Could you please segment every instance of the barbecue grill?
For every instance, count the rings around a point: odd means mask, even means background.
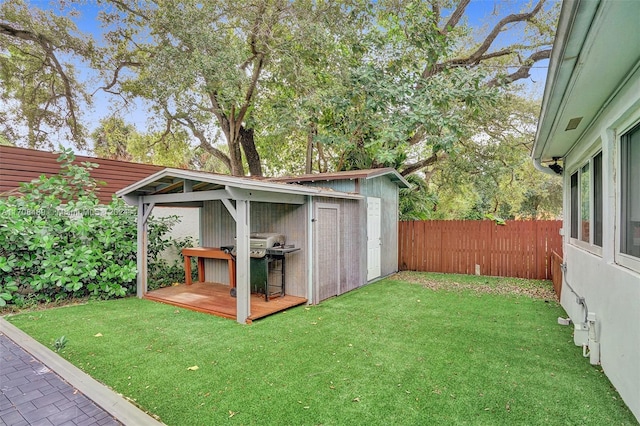
[[[250,288],[252,293],[264,294],[266,302],[273,296],[284,296],[285,292],[285,254],[301,250],[291,245],[285,245],[286,238],[283,234],[273,233],[251,233],[250,238]],[[234,257],[236,254],[236,246],[223,246],[223,250],[230,252]],[[235,297],[235,289],[231,289],[231,295]]]

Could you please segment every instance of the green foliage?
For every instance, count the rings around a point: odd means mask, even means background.
[[[135,291],[136,267],[136,210],[115,199],[108,206],[100,206],[95,191],[99,183],[90,177],[90,171],[95,165],[86,162],[82,166],[73,164],[74,156],[71,150],[64,150],[60,156],[61,172],[48,178],[43,175],[39,179],[21,185],[22,196],[9,198],[0,202],[0,216],[3,220],[0,226],[0,268],[3,272],[0,279],[0,307],[10,303],[23,304],[26,300],[49,301],[64,298],[90,296],[100,298],[122,297]],[[152,263],[170,242],[164,238],[171,228],[171,222],[156,219],[150,224],[149,259]]]
[[[19,142],[32,148],[51,147],[50,133],[55,132],[80,147],[84,146],[85,129],[82,122],[82,110],[92,102],[85,85],[79,78],[76,68],[66,61],[71,58],[77,63],[92,58],[95,52],[91,36],[86,34],[78,34],[78,29],[71,16],[62,16],[51,10],[43,10],[24,0],[8,0],[0,3],[0,21],[4,26],[0,36],[0,111],[5,117],[0,123],[0,133],[4,133],[12,142]]]
[[[159,256],[148,264],[148,290],[152,290],[173,285],[175,283],[183,283],[185,278],[184,259],[181,253],[181,249],[187,247],[193,247],[198,245],[196,240],[195,242],[192,237],[186,237],[182,239],[172,239],[164,240],[161,247],[156,246],[156,249],[160,248],[159,252],[173,251],[179,254],[173,261],[169,261],[164,258]],[[191,271],[192,281],[197,281],[197,262],[191,262]],[[161,229],[165,226],[156,226],[157,229]],[[164,232],[168,232],[169,228]]]
[[[540,173],[534,169],[530,156],[531,143],[535,136],[539,102],[516,96],[506,96],[489,109],[483,112],[474,136],[459,142],[446,156],[442,156],[425,174],[426,179],[414,188],[400,194],[403,198],[410,194],[411,203],[401,202],[412,209],[403,210],[404,217],[415,216],[421,207],[429,207],[426,219],[484,219],[488,214],[506,219],[547,219],[559,217],[562,206],[561,178]],[[417,200],[423,198],[427,206],[420,206]],[[437,193],[437,198],[428,196]]]
[[[137,131],[134,125],[127,124],[120,116],[111,116],[100,121],[100,125],[91,135],[94,142],[93,151],[99,157],[104,158],[147,163],[169,167],[190,168],[193,156],[186,131],[182,129],[178,129],[169,134],[153,133],[144,134]]]
[[[61,351],[65,348],[68,341],[66,337],[64,335],[57,339],[56,339],[53,345],[55,352],[59,353]]]
[[[371,28],[363,35],[360,47],[365,50],[357,66],[349,68],[343,81],[325,102],[327,110],[322,112],[317,139],[342,153],[336,169],[356,169],[382,167],[402,169],[415,158],[426,158],[440,151],[449,152],[459,140],[473,133],[476,124],[474,119],[481,109],[491,107],[500,89],[482,84],[487,74],[478,68],[454,68],[426,77],[424,70],[448,57],[455,38],[444,36],[438,28],[427,2],[406,2],[406,9],[398,10],[379,7],[377,17],[378,26]]]
[[[400,220],[404,221],[417,220],[424,220],[433,219],[434,209],[437,204],[437,196],[429,190],[428,184],[421,176],[413,174],[406,177],[407,181],[411,184],[411,188],[404,188],[400,190],[399,206]]]

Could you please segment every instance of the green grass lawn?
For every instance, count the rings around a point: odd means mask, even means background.
[[[551,283],[413,273],[398,275],[311,307],[298,307],[243,327],[233,321],[134,298],[88,304],[20,314],[7,319],[48,347],[63,334],[69,340],[61,355],[97,379],[131,399],[169,425],[208,425],[232,423],[246,425],[316,425],[519,424],[608,425],[637,423],[599,367],[591,366],[572,342],[572,328],[557,325],[557,317],[566,315],[558,304],[545,298]],[[520,295],[511,295],[507,289],[519,287],[532,291],[514,291]]]

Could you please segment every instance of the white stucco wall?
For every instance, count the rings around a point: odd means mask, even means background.
[[[597,319],[596,331],[600,346],[600,361],[605,373],[636,417],[640,420],[640,259],[636,262],[619,254],[620,184],[618,180],[620,135],[640,121],[640,70],[636,72],[603,110],[601,114],[581,137],[565,159],[564,188],[564,260],[567,265],[566,280],[579,296],[584,298],[589,311],[595,314]],[[570,239],[570,176],[591,156],[600,149],[603,154],[603,241],[602,248],[586,246]],[[576,296],[564,285],[562,291],[562,305],[575,323],[583,323],[585,314],[583,308],[576,301]],[[640,186],[634,189],[640,191]]]
[[[192,237],[196,244],[199,244],[200,238],[200,208],[168,207],[155,207],[152,212],[152,217],[166,217],[174,215],[181,217],[172,230],[170,236],[175,239],[183,239],[187,237]],[[179,258],[179,253],[174,249],[169,249],[162,253],[162,257],[170,263]]]
[[[600,346],[600,362],[605,373],[637,418],[640,413],[640,275],[626,268],[604,262],[597,257],[571,245],[565,247],[564,260],[567,264],[567,280],[577,293],[585,299],[588,310],[597,316],[596,331]],[[584,321],[584,309],[576,303],[576,296],[564,286],[562,292],[562,305],[576,324]]]

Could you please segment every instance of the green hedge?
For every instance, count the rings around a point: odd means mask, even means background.
[[[135,293],[136,279],[136,210],[116,198],[107,206],[100,205],[94,191],[100,183],[91,178],[90,170],[98,165],[83,162],[82,166],[72,164],[75,157],[69,149],[60,154],[61,171],[58,175],[40,178],[29,183],[21,184],[20,194],[0,201],[0,308],[8,303],[20,305],[29,300],[50,301],[73,297],[93,296],[99,298],[119,297]],[[170,269],[177,270],[178,266],[158,260],[158,253],[176,242],[166,237],[177,218],[153,219],[149,225],[149,261],[152,272],[161,278]]]

